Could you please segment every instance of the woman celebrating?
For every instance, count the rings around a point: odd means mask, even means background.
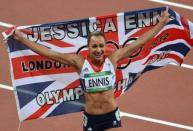
[[[36,44],[29,40],[24,38],[19,30],[15,30],[14,38],[30,48],[30,49],[39,54],[46,57],[61,63],[66,63],[71,65],[75,67],[80,76],[81,86],[84,92],[85,102],[85,109],[83,117],[83,131],[116,131],[117,127],[121,127],[121,123],[119,110],[115,101],[113,89],[115,88],[115,82],[116,76],[115,71],[117,67],[117,63],[122,59],[128,57],[135,51],[141,47],[158,33],[164,26],[169,20],[168,8],[163,14],[158,24],[150,30],[141,36],[134,42],[129,46],[119,49],[113,52],[109,55],[105,57],[106,45],[105,36],[100,32],[93,32],[89,34],[88,38],[87,45],[89,52],[89,56],[86,58],[80,55],[76,54],[61,53],[50,50],[42,45]]]

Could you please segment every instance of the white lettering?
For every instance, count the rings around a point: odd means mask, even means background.
[[[66,34],[70,37],[68,38],[73,38],[71,39],[78,37],[79,35],[78,25],[76,24],[69,24],[68,26],[67,24],[68,33]]]
[[[27,34],[27,38],[30,39],[30,40],[35,42],[38,41],[38,37],[39,39],[38,34],[39,36],[38,32],[38,28],[33,28],[29,31],[32,32],[32,33]]]
[[[40,31],[41,41],[45,41],[52,40],[51,29],[51,27],[47,26],[42,26],[44,27],[40,27]]]
[[[43,106],[46,102],[44,95],[41,93],[37,95],[39,96],[36,97],[36,102],[37,100],[38,105]]]
[[[50,97],[49,92],[46,92],[44,93],[47,104],[51,105],[52,104],[54,103],[53,99]]]
[[[125,28],[128,29],[132,29],[137,28],[137,26],[136,15],[134,14],[135,15],[131,15],[125,16]]]
[[[52,29],[53,30],[52,34],[55,39],[61,40],[65,38],[66,34],[65,29],[64,31],[65,27],[62,25],[60,26],[53,26]]]
[[[138,27],[143,27],[150,26],[150,22],[151,24],[150,19],[150,14],[142,13],[144,14],[139,14],[138,17],[139,18],[138,23]]]
[[[113,19],[112,18],[108,18],[107,20],[106,18],[105,28],[104,26],[104,31],[105,33],[110,31],[115,32],[116,30],[115,24],[113,23]]]
[[[59,104],[61,102],[66,102],[70,101],[79,100],[84,94],[83,89],[82,91],[81,87],[79,87],[75,88],[66,90],[53,90],[51,91],[38,94],[36,98],[36,101],[38,105],[42,106],[46,104]]]
[[[73,89],[68,89],[70,90],[63,90],[63,100],[66,101],[74,100],[74,93]]]
[[[52,93],[53,99],[56,101],[54,101],[57,105],[59,102],[59,98],[60,90],[56,90],[58,91],[51,91],[51,95]]]

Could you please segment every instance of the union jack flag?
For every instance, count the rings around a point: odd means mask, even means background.
[[[48,59],[35,53],[15,39],[9,37],[8,42],[8,49],[11,67],[11,71],[12,81],[16,98],[18,113],[21,121],[33,119],[43,118],[60,115],[68,113],[77,112],[84,110],[84,94],[80,86],[79,76],[76,72],[76,69],[67,64],[62,64]],[[115,50],[128,46],[141,35],[146,32],[159,22],[159,19],[165,7],[160,8],[156,8],[137,11],[119,13],[115,14],[96,17],[92,17],[85,19],[68,21],[53,23],[28,26],[23,26],[17,27],[23,32],[23,36],[37,44],[41,44],[52,50],[64,53],[76,53],[84,56],[88,55],[87,47],[86,46],[88,33],[97,30],[104,32],[107,42],[107,55]],[[119,96],[129,89],[134,82],[145,72],[162,67],[172,62],[180,65],[183,61],[184,58],[193,45],[193,24],[188,20],[179,15],[178,13],[170,9],[169,12],[171,15],[172,20],[151,40],[146,43],[143,47],[133,53],[131,57],[121,60],[118,65],[116,72],[116,87],[114,90],[115,97]]]

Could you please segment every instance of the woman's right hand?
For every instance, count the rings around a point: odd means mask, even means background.
[[[22,37],[22,32],[20,30],[16,29],[15,30],[15,31],[13,35],[15,40],[20,40],[23,36]]]

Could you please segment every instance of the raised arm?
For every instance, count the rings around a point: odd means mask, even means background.
[[[126,57],[128,57],[135,51],[141,47],[147,42],[155,36],[165,25],[169,20],[169,16],[168,9],[167,7],[165,12],[164,10],[163,16],[160,19],[159,23],[150,30],[142,35],[134,42],[129,46],[122,48],[112,53],[109,57],[114,65],[116,65],[118,61]]]
[[[14,40],[15,39],[19,41],[23,44],[25,45],[38,54],[42,56],[44,56],[50,59],[57,61],[61,63],[64,63],[69,64],[77,68],[79,72],[81,70],[84,60],[85,59],[81,56],[76,54],[62,53],[61,53],[54,51],[50,50],[46,47],[39,44],[35,44],[35,43],[23,37],[21,32],[19,30],[15,30],[14,36]]]

